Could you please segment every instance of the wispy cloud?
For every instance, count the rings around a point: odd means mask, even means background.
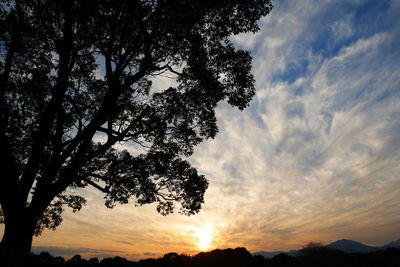
[[[339,12],[325,20],[325,24],[317,23],[332,5],[328,2],[297,2],[285,1],[264,21],[262,33],[257,35],[252,47],[255,60],[255,71],[259,86],[255,102],[249,111],[239,114],[222,105],[219,111],[219,120],[222,131],[216,139],[201,146],[192,159],[200,168],[213,176],[212,185],[221,190],[210,193],[211,203],[224,203],[225,206],[214,207],[230,221],[225,240],[220,242],[254,244],[260,247],[286,245],[290,242],[304,243],[309,239],[331,240],[342,237],[350,237],[369,242],[385,242],[389,235],[397,233],[400,228],[399,216],[395,215],[400,195],[399,164],[400,86],[399,63],[395,59],[400,53],[394,46],[399,44],[397,31],[392,28],[383,28],[369,34],[367,29],[354,27],[358,9],[374,9],[373,4],[361,2],[348,6],[342,2],[337,9],[353,8],[353,12]],[[371,21],[378,19],[385,8],[378,5],[378,11],[370,17]],[[333,42],[326,44],[317,39],[325,37]],[[234,38],[239,43],[245,38]],[[249,43],[245,40],[244,47],[249,47]]]

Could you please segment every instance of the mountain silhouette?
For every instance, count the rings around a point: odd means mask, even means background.
[[[396,248],[400,249],[400,240],[396,240],[398,241],[393,241],[383,247],[387,248],[391,248],[389,247]]]
[[[290,256],[295,257],[299,255],[299,250],[292,250],[288,251],[277,251],[271,252],[261,251],[253,253],[253,255],[257,255],[262,256],[267,259],[270,259],[280,254],[288,254]]]
[[[388,248],[396,248],[400,249],[400,239],[389,243],[385,245],[381,246],[369,246],[359,242],[352,240],[345,239],[341,239],[331,243],[325,246],[325,247],[344,252],[349,253],[368,253],[387,249]],[[285,253],[289,255],[294,257],[300,254],[299,250],[291,250],[286,252],[282,251],[273,251],[275,252],[259,251],[252,254],[255,255],[260,255],[270,259],[281,253]]]
[[[287,253],[283,251],[268,252],[264,251],[260,251],[258,252],[253,253],[253,255],[259,255],[264,257],[265,258],[272,258],[279,254],[283,253]]]
[[[369,246],[356,241],[344,239],[343,239],[336,241],[326,246],[327,247],[329,248],[338,250],[349,253],[367,253],[376,251],[384,249],[385,248],[381,247]]]

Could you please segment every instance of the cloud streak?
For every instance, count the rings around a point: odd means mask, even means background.
[[[226,235],[231,236],[227,243],[240,241],[266,247],[270,239],[272,245],[296,241],[298,245],[312,239],[327,241],[337,238],[349,237],[368,242],[384,243],[389,236],[399,232],[400,222],[395,209],[399,202],[399,129],[400,121],[399,64],[395,59],[399,52],[394,46],[399,43],[397,30],[383,28],[371,33],[354,27],[356,12],[350,12],[342,18],[331,17],[332,27],[319,26],[318,20],[333,6],[327,1],[323,3],[284,1],[277,11],[265,20],[262,26],[264,30],[250,45],[247,41],[241,46],[252,48],[255,59],[255,71],[259,86],[255,102],[248,112],[239,114],[222,105],[219,111],[219,120],[222,131],[216,140],[203,144],[194,157],[195,163],[207,172],[215,175],[212,181],[226,199],[215,203],[231,203],[219,209],[236,210],[236,215],[226,213],[227,221],[234,217]],[[316,40],[326,32],[333,41],[327,45]],[[361,1],[357,8],[376,8]],[[393,13],[395,7],[388,5],[386,12]],[[241,37],[234,40],[239,43],[247,38]],[[371,19],[377,19],[381,14],[377,12]],[[368,235],[363,234],[368,229]]]

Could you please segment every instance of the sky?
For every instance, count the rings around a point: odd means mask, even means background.
[[[101,257],[117,255],[133,259],[157,257],[169,252],[192,254],[206,249],[244,247],[253,252],[298,249],[309,241],[328,243],[344,238],[356,240],[371,245],[383,245],[400,238],[400,14],[400,1],[328,0],[277,0],[272,13],[260,21],[260,31],[255,34],[244,34],[232,37],[237,48],[251,50],[257,92],[249,108],[241,112],[222,102],[217,109],[217,118],[220,131],[216,138],[200,144],[189,160],[197,169],[209,179],[210,184],[205,196],[205,203],[200,213],[189,217],[178,214],[163,216],[157,214],[154,204],[135,208],[134,204],[105,208],[102,194],[89,188],[83,192],[89,202],[78,214],[65,210],[63,224],[55,231],[46,231],[33,241],[34,251],[45,249],[54,254],[69,257],[75,254]],[[163,79],[159,84],[171,82]]]

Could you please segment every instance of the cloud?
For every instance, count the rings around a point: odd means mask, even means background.
[[[193,163],[206,173],[212,175],[210,187],[217,188],[210,195],[211,203],[225,203],[213,206],[229,223],[224,228],[224,244],[239,242],[261,246],[275,246],[280,241],[290,245],[288,239],[297,240],[297,246],[311,237],[330,240],[344,236],[385,243],[381,229],[400,230],[400,222],[395,209],[399,202],[399,156],[400,94],[398,88],[400,82],[399,63],[392,57],[399,54],[399,49],[393,48],[397,34],[394,30],[380,29],[369,35],[367,30],[354,28],[355,12],[346,14],[345,18],[335,17],[327,18],[334,23],[328,28],[317,21],[332,7],[329,2],[295,3],[290,8],[285,0],[265,22],[263,33],[258,35],[254,45],[255,71],[259,86],[255,101],[248,111],[239,114],[224,105],[220,106],[218,115],[221,131],[215,140],[201,145],[193,158]],[[328,37],[337,40],[336,44],[321,44],[317,39],[326,32],[330,33]],[[292,71],[292,65],[303,71]],[[358,8],[368,5],[360,1]],[[364,234],[365,229],[369,229],[368,236]],[[237,43],[244,38],[236,38]],[[338,42],[345,39],[346,43]]]

